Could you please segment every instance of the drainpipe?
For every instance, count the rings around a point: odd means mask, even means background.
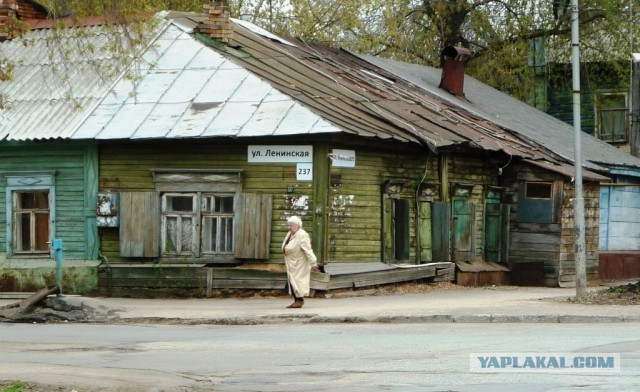
[[[62,296],[62,257],[63,241],[60,239],[54,239],[52,242],[52,248],[54,252],[55,256],[56,266],[56,282],[58,289],[57,295],[58,297]]]

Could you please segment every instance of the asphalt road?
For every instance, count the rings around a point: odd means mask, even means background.
[[[358,324],[214,326],[59,324],[52,325],[0,324],[0,380],[20,380],[84,391],[211,391],[493,391],[640,391],[640,325],[636,323],[594,324],[493,324],[417,323],[413,324]],[[621,371],[609,374],[587,373],[556,374],[548,373],[471,373],[469,354],[478,352],[553,353],[589,352],[621,354]]]

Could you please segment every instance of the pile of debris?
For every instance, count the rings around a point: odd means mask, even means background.
[[[571,298],[567,301],[574,303],[604,305],[640,305],[640,280],[638,282],[615,286],[605,289],[587,292],[582,298]]]
[[[19,302],[6,305],[0,307],[0,322],[25,323],[79,322],[102,322],[118,317],[114,315],[115,309],[108,308],[98,301],[83,297],[53,295],[59,293],[58,285],[50,288],[45,288]]]

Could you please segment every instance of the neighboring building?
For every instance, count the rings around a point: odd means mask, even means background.
[[[602,55],[593,51],[598,45],[593,42],[587,42],[586,47],[591,49],[582,55],[581,74],[581,130],[629,154],[640,156],[640,124],[637,120],[640,115],[640,99],[632,99],[634,94],[640,98],[640,71],[635,65],[633,72],[629,72],[631,62],[630,53],[621,54],[612,49],[607,60],[602,60]],[[600,223],[599,228],[600,274],[603,279],[630,278],[640,277],[640,199],[639,172],[632,168],[609,164],[611,181],[600,184]],[[570,60],[552,52],[548,57],[543,47],[538,49],[536,57],[532,64],[536,70],[538,85],[536,89],[535,106],[569,124],[573,124],[573,92]]]
[[[101,81],[98,73],[50,74],[51,64],[34,55],[45,53],[50,27],[42,24],[20,37],[0,44],[4,52],[23,60],[15,69],[16,80],[0,85],[9,102],[0,114],[12,123],[2,122],[0,149],[4,164],[0,204],[0,237],[7,247],[0,271],[6,277],[17,259],[26,267],[34,260],[48,260],[44,239],[63,238],[67,258],[95,265],[100,254],[100,287],[103,293],[135,293],[134,289],[243,287],[276,289],[283,286],[280,248],[289,215],[301,215],[321,262],[328,265],[456,262],[461,282],[480,276],[488,282],[507,281],[512,267],[520,282],[565,286],[574,283],[573,248],[571,127],[463,75],[464,51],[445,49],[445,71],[350,53],[279,37],[246,22],[226,18],[224,9],[215,2],[204,14],[164,13],[152,41],[127,71]],[[640,171],[640,161],[590,137],[585,137],[585,186],[589,278],[598,277],[598,227],[600,182],[609,180],[609,167]],[[52,91],[39,91],[41,74],[58,76],[81,91],[75,106]],[[351,282],[350,287],[397,280],[405,271],[389,270]],[[108,42],[95,24],[71,27],[95,33],[98,42]],[[98,64],[109,65],[109,54],[94,44]],[[17,246],[32,237],[28,251]],[[30,232],[17,226],[29,220]],[[15,51],[24,40],[30,44]]]

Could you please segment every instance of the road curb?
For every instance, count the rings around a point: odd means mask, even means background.
[[[248,317],[231,317],[195,318],[147,317],[116,317],[103,321],[107,323],[123,323],[132,324],[141,323],[145,324],[196,325],[255,325],[292,323],[299,324],[361,324],[365,323],[386,324],[447,323],[578,323],[635,323],[640,322],[640,316],[564,315],[515,315],[493,314],[467,314],[463,315],[439,314],[400,316],[323,316],[315,314],[307,313],[303,314],[284,314]]]

